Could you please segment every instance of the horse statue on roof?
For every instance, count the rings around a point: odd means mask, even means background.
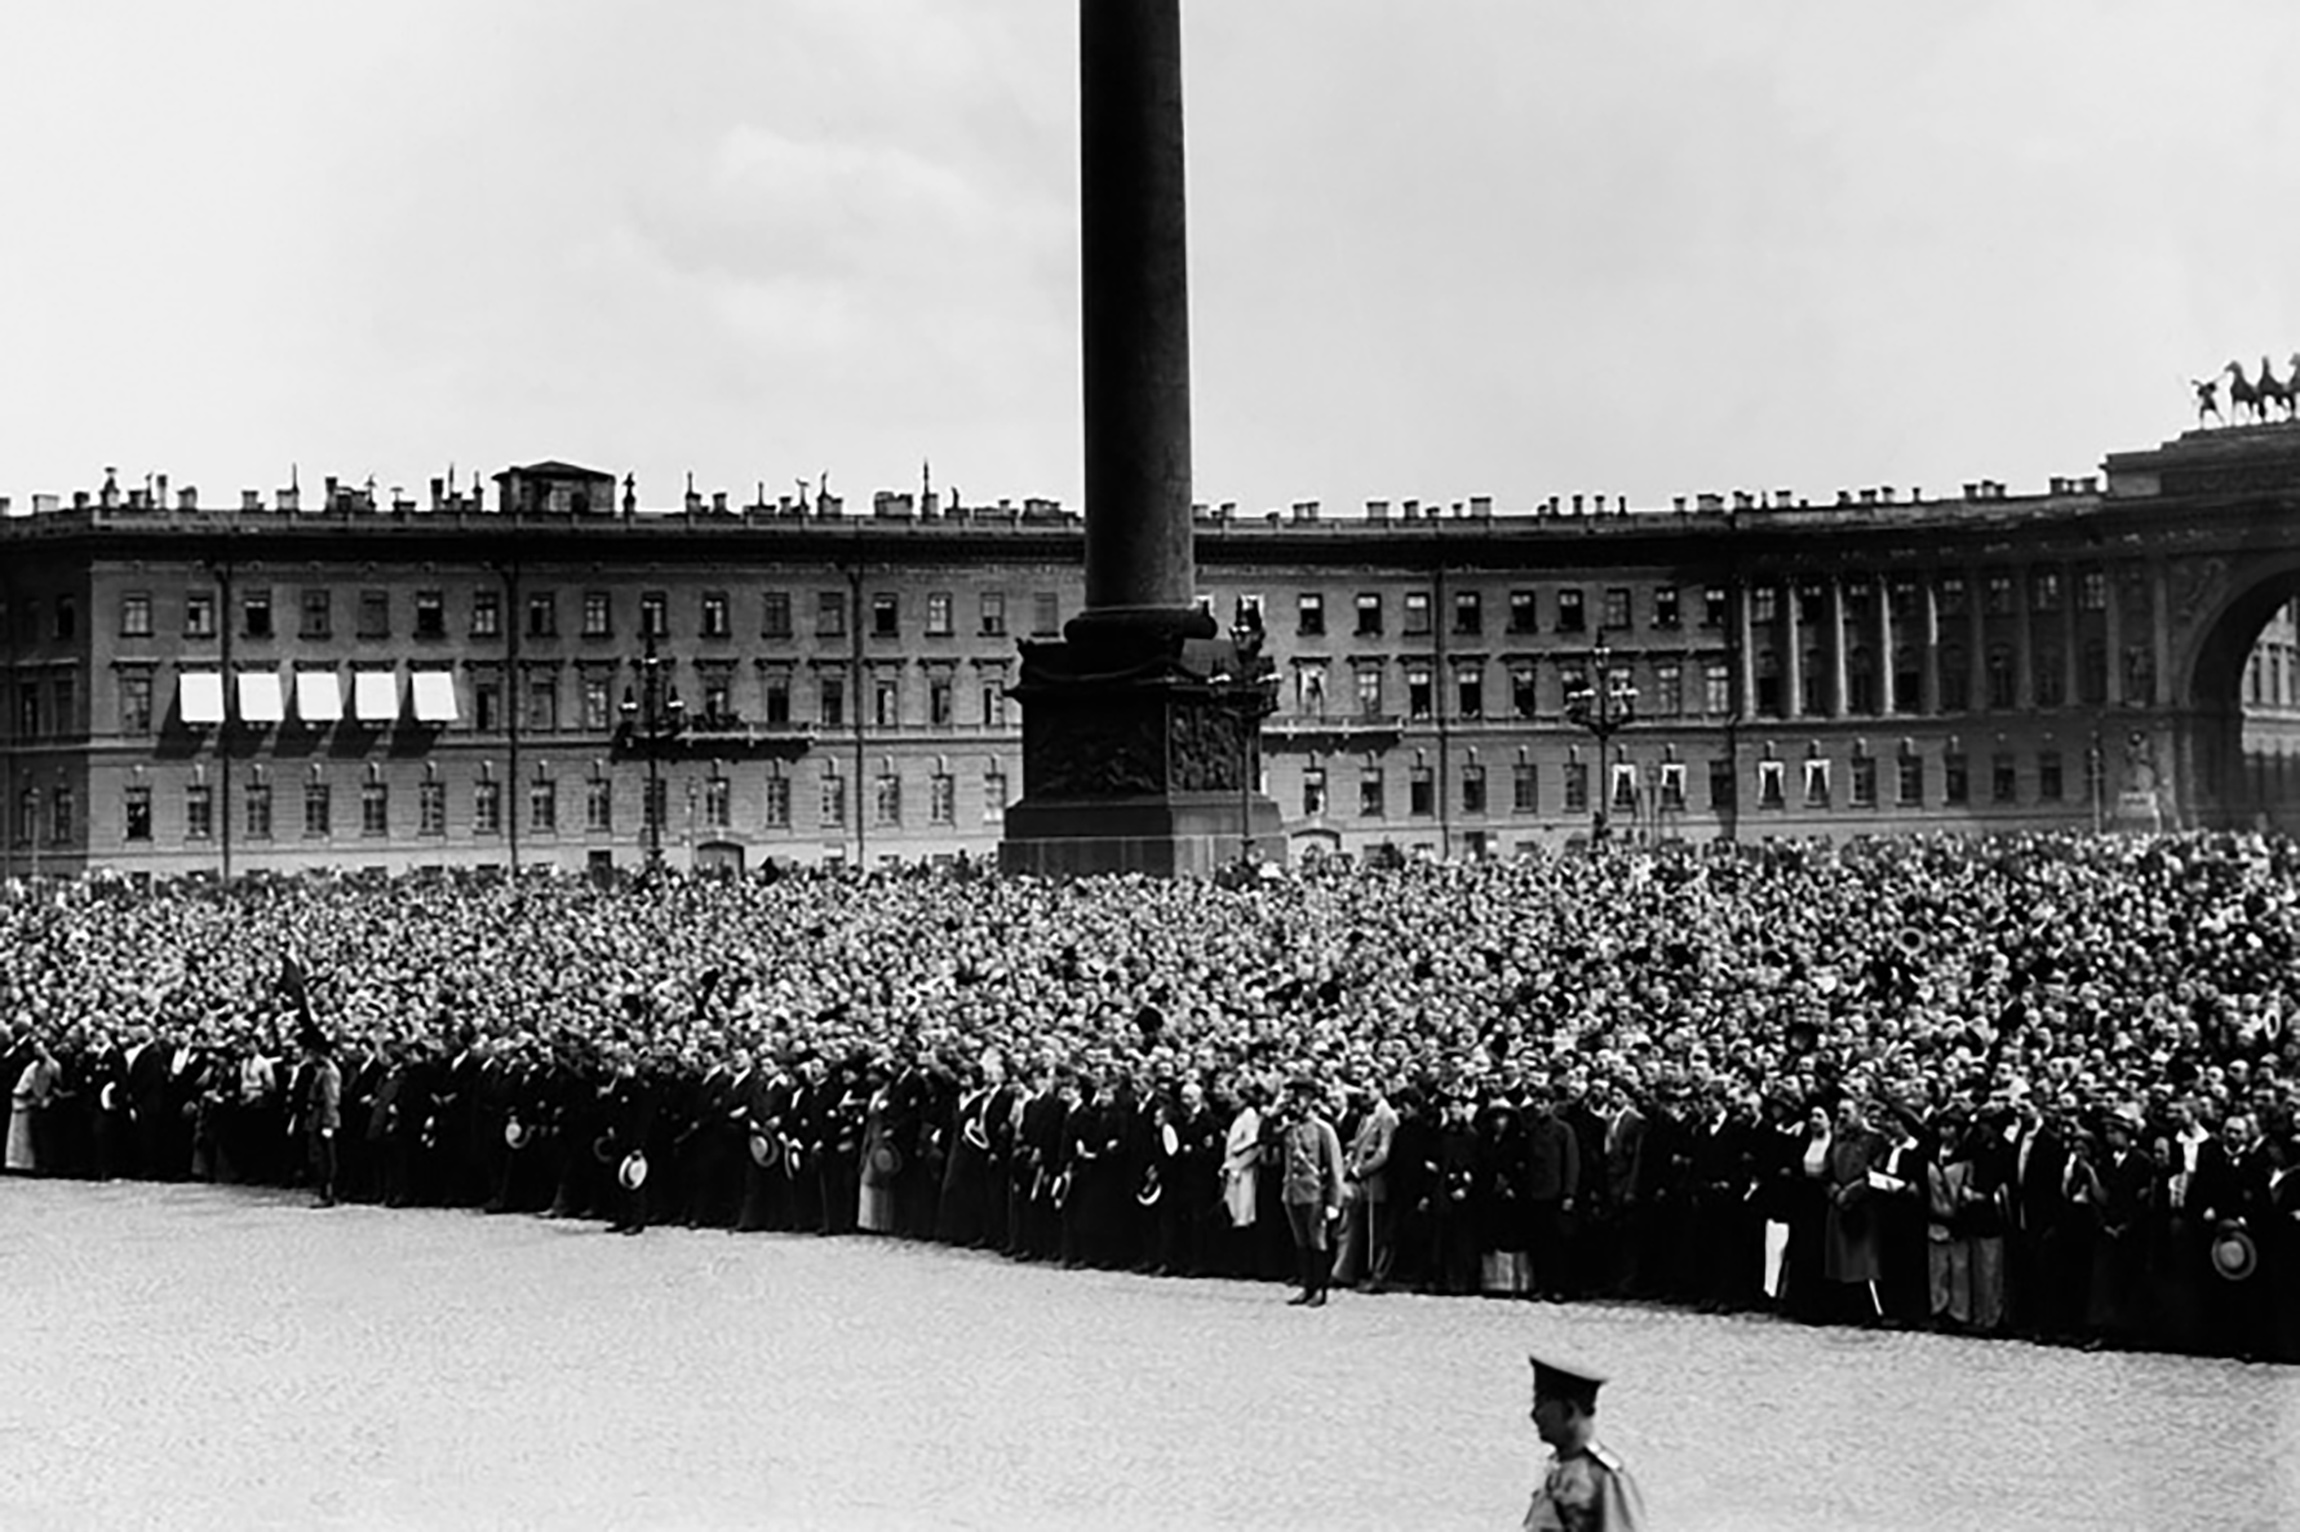
[[[2293,420],[2295,412],[2295,395],[2300,392],[2300,366],[2295,366],[2292,376],[2282,380],[2277,379],[2267,356],[2263,355],[2260,366],[2260,377],[2256,385],[2259,397],[2261,415],[2265,420],[2268,405],[2273,403],[2280,407],[2285,421]]]
[[[2240,363],[2232,360],[2222,370],[2229,380],[2229,396],[2232,414],[2239,423],[2248,415],[2256,422],[2264,423],[2266,419],[2264,399],[2259,386],[2247,378]]]

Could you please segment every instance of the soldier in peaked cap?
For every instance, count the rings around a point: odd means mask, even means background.
[[[1597,1393],[1605,1380],[1584,1369],[1560,1365],[1537,1356],[1528,1357],[1533,1370],[1531,1420],[1551,1452],[1522,1524],[1526,1532],[1635,1532],[1647,1525],[1640,1495],[1620,1459],[1594,1439],[1594,1423]]]

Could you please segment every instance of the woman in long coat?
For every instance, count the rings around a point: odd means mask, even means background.
[[[1258,1191],[1262,1158],[1262,1128],[1258,1086],[1243,1080],[1237,1085],[1237,1107],[1227,1126],[1222,1172],[1222,1197],[1228,1227],[1220,1243],[1225,1253],[1224,1268],[1234,1275],[1251,1275],[1256,1268],[1252,1243],[1259,1212]]]
[[[1816,1103],[1807,1108],[1802,1138],[1777,1193],[1788,1229],[1781,1279],[1783,1312],[1813,1324],[1826,1318],[1826,1252],[1834,1139],[1826,1106]]]
[[[894,1233],[896,1228],[895,1177],[902,1167],[897,1137],[897,1109],[884,1068],[873,1067],[869,1080],[869,1093],[864,1115],[857,1211],[857,1228],[868,1233]]]

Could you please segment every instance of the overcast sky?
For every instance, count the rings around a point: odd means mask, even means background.
[[[2143,3],[1418,0],[1193,0],[1185,7],[1197,495],[1245,507],[1492,494],[1505,509],[1580,490],[1656,504],[1695,490],[1954,485],[1984,475],[2029,488],[2190,424],[2187,377],[2300,351],[2300,5]],[[0,23],[0,494],[28,497],[163,471],[214,501],[328,474],[387,486],[555,455],[638,477],[647,504],[674,503],[682,487],[786,490],[825,471],[851,502],[932,475],[970,500],[1079,495],[1074,0],[390,0],[5,0]]]

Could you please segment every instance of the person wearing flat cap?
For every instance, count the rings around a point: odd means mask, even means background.
[[[1551,1452],[1522,1524],[1523,1532],[1636,1532],[1647,1525],[1640,1494],[1620,1459],[1594,1438],[1597,1393],[1605,1380],[1585,1370],[1532,1356],[1532,1422]]]

